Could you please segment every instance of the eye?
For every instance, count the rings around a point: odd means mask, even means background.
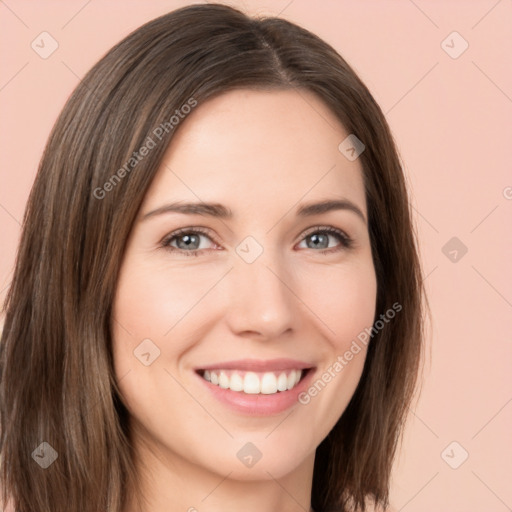
[[[208,231],[201,228],[196,227],[194,228],[183,228],[170,234],[162,240],[161,246],[173,252],[177,252],[189,256],[199,256],[201,252],[205,251],[218,250],[209,248],[201,248],[201,237],[214,241]],[[316,252],[325,253],[330,253],[350,248],[354,241],[342,231],[331,226],[318,226],[304,234],[301,240],[306,240],[307,249],[323,249]],[[329,237],[337,239],[340,244],[333,246],[329,244]],[[308,238],[312,243],[307,243]]]
[[[317,226],[311,231],[307,232],[303,239],[306,240],[307,248],[317,248],[324,249],[317,252],[324,253],[329,253],[351,248],[353,243],[352,239],[342,231],[331,226]],[[340,242],[341,246],[339,245],[335,246],[329,245],[329,237],[335,238]],[[308,238],[312,243],[307,243]]]
[[[172,233],[163,240],[161,245],[174,252],[175,251],[179,252],[187,256],[199,256],[200,248],[200,238],[204,237],[212,240],[207,231],[200,228],[183,228]],[[176,239],[178,247],[174,247],[171,243]],[[203,249],[207,251],[212,249]]]

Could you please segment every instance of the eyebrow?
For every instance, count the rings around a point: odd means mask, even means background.
[[[227,207],[219,203],[193,202],[174,202],[162,206],[144,214],[141,220],[143,221],[154,216],[169,213],[178,213],[192,215],[198,215],[226,219],[232,219],[234,216],[233,212]],[[366,225],[367,222],[365,216],[359,207],[348,199],[329,199],[318,202],[304,204],[297,209],[296,214],[299,217],[308,217],[338,210],[344,210],[351,211],[361,218]]]

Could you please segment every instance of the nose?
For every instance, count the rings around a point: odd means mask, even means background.
[[[299,308],[300,300],[295,296],[291,273],[286,271],[285,265],[274,257],[265,256],[265,252],[254,263],[248,263],[242,260],[236,262],[234,268],[229,274],[230,285],[229,290],[229,300],[226,306],[227,313],[225,317],[233,333],[239,336],[250,336],[265,340],[275,339],[289,334],[292,330],[297,329],[300,319]]]

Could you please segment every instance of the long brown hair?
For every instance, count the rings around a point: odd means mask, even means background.
[[[187,112],[183,105],[200,105],[210,97],[237,88],[310,90],[322,99],[346,128],[366,145],[361,157],[367,201],[370,239],[378,282],[376,319],[398,302],[403,307],[399,314],[371,338],[362,377],[346,410],[316,452],[311,503],[315,510],[348,510],[350,505],[364,509],[367,498],[387,507],[391,467],[418,378],[422,351],[424,296],[416,238],[402,168],[388,124],[369,91],[349,65],[331,46],[301,27],[279,18],[251,18],[227,5],[211,4],[185,7],[148,22],[113,47],[86,75],[69,99],[54,126],[45,149],[25,213],[13,280],[4,306],[5,324],[0,345],[0,453],[2,494],[12,499],[16,512],[76,512],[121,511],[127,490],[137,488],[126,411],[114,376],[111,345],[112,304],[125,245],[139,207],[178,125],[171,118]],[[151,137],[155,144],[142,159],[138,153]],[[56,457],[44,470],[36,458]]]

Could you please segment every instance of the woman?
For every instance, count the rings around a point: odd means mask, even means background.
[[[29,199],[14,277],[5,306],[5,325],[0,347],[2,494],[11,499],[16,511],[231,511],[367,510],[369,504],[387,508],[391,466],[416,383],[421,353],[423,293],[419,261],[403,175],[390,130],[378,105],[349,65],[326,43],[302,28],[279,18],[253,19],[230,7],[211,4],[185,7],[147,23],[111,49],[80,82],[53,128]]]

